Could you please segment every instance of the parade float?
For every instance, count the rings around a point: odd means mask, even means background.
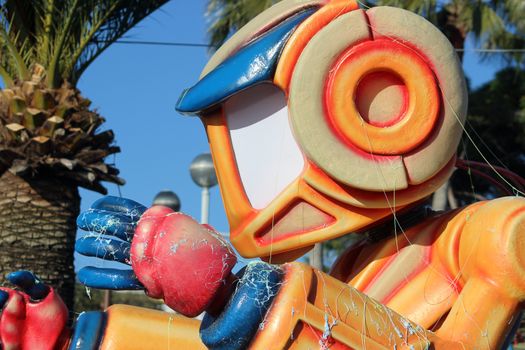
[[[525,200],[518,196],[493,199],[446,212],[432,212],[425,201],[446,182],[457,165],[456,150],[462,134],[467,107],[466,85],[456,52],[443,34],[426,20],[410,12],[390,7],[361,8],[351,0],[284,0],[265,11],[232,36],[212,57],[197,83],[182,94],[176,106],[180,113],[200,116],[206,130],[229,223],[231,247],[210,227],[161,205],[147,208],[131,200],[113,197],[101,198],[77,218],[79,227],[91,233],[77,242],[76,251],[84,255],[129,264],[129,270],[85,266],[77,277],[90,288],[144,290],[147,295],[164,300],[178,315],[117,304],[104,311],[83,312],[70,328],[67,324],[67,310],[56,294],[27,271],[16,272],[8,276],[19,290],[4,289],[0,333],[4,349],[462,349],[499,349],[513,332],[525,298]],[[316,244],[345,235],[356,235],[356,239],[326,273],[296,261]],[[231,272],[237,260],[235,251],[247,258],[261,258],[236,273]],[[193,318],[205,311],[202,322]]]

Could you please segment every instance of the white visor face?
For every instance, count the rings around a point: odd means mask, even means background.
[[[288,115],[287,101],[283,92],[275,86],[268,84],[260,84],[235,95],[225,102],[224,107],[234,153],[243,187],[253,209],[262,209],[266,207],[290,184],[301,174],[305,165],[304,158],[293,136]]]

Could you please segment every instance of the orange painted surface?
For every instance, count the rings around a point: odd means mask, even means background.
[[[330,337],[324,338],[322,332],[302,322],[299,322],[294,330],[293,337],[286,349],[292,350],[315,349],[324,347],[331,350],[350,350],[353,349],[337,341]]]
[[[108,318],[105,332],[100,350],[148,350],[171,349],[206,349],[199,336],[199,330],[200,322],[196,320],[177,315],[154,310],[125,305],[114,305],[107,309]]]
[[[231,228],[231,242],[242,255],[246,257],[267,256],[275,253],[277,254],[309,246],[317,242],[333,238],[364,227],[391,214],[390,209],[369,210],[360,208],[355,208],[338,203],[314,190],[301,179],[299,179],[286,188],[268,207],[257,212],[257,215],[246,219],[241,226]],[[327,222],[327,226],[313,228],[309,231],[301,230],[294,230],[286,234],[282,233],[273,239],[259,238],[261,233],[267,233],[278,218],[289,210],[291,204],[298,200],[303,201],[313,206],[322,212],[335,219]],[[303,228],[302,223],[297,221],[298,228]]]
[[[411,186],[406,189],[393,192],[374,192],[361,190],[341,184],[332,179],[320,169],[313,164],[309,163],[304,175],[305,181],[314,189],[336,200],[356,207],[373,209],[378,208],[397,208],[405,206],[432,194],[436,190],[448,179],[454,168],[456,158],[454,157],[438,174],[424,183],[416,186]]]
[[[202,119],[206,129],[224,203],[230,226],[230,235],[232,243],[240,254],[246,257],[266,257],[272,255],[282,255],[276,261],[283,261],[282,257],[295,257],[294,251],[309,247],[318,242],[337,237],[350,232],[358,230],[388,216],[391,212],[390,208],[367,209],[358,207],[337,201],[309,185],[306,180],[308,169],[296,181],[291,184],[266,208],[259,210],[252,208],[245,193],[236,163],[226,119],[222,111],[218,111]],[[276,235],[272,235],[272,227],[282,218],[286,216],[294,205],[302,202],[320,212],[326,219],[324,224],[305,227],[300,221],[297,227],[291,228],[288,232],[280,231]],[[343,197],[347,191],[343,190],[339,192]]]
[[[335,73],[328,78],[326,90],[326,104],[329,118],[336,133],[340,135],[343,141],[350,142],[366,152],[385,155],[401,155],[413,149],[422,143],[430,134],[438,117],[440,100],[437,87],[432,72],[425,62],[412,50],[408,49],[404,46],[389,40],[376,40],[362,43],[352,47],[335,63],[333,69]],[[360,82],[369,75],[378,72],[387,72],[399,77],[406,87],[407,95],[406,108],[397,119],[392,125],[384,126],[376,126],[364,121],[356,107],[355,99],[359,97],[357,93]],[[397,101],[382,101],[382,103],[397,103]]]
[[[468,343],[477,348],[499,348],[507,330],[525,301],[525,221],[525,197],[505,197],[487,202],[469,216],[465,223],[459,242],[457,259],[462,275],[463,290],[438,333],[446,335],[448,339]]]
[[[214,113],[206,115],[202,120],[204,124],[208,138],[211,152],[218,179],[223,200],[230,227],[238,227],[245,218],[255,215],[256,211],[250,206],[241,181],[232,147],[229,130],[226,123],[226,118],[220,109]]]
[[[508,197],[486,202],[477,203],[468,207],[431,218],[386,241],[350,251],[355,257],[341,258],[334,268],[337,276],[371,297],[378,296],[378,302],[406,317],[424,329],[434,329],[440,339],[458,344],[465,348],[498,349],[525,299],[525,266],[523,257],[525,249],[525,199]],[[436,349],[448,349],[448,347],[440,347],[436,345]]]
[[[298,349],[328,345],[332,348],[381,349],[421,347],[431,344],[437,349],[494,349],[501,345],[505,333],[525,299],[525,199],[507,198],[474,205],[427,219],[392,238],[377,243],[355,248],[339,259],[334,269],[336,279],[298,263],[285,264],[286,278],[261,328],[251,345],[251,349],[291,348]],[[265,208],[257,210],[251,207],[239,175],[225,116],[220,109],[203,117],[231,229],[231,242],[244,257],[261,257],[272,262],[282,262],[296,258],[308,250],[313,244],[369,227],[430,195],[447,180],[454,168],[455,157],[443,157],[440,170],[401,190],[389,192],[375,192],[356,189],[336,181],[308,160],[302,174]],[[430,62],[414,53],[413,47],[382,38],[358,44],[341,55],[327,79],[325,105],[332,128],[339,138],[371,159],[385,161],[417,151],[436,136],[435,126],[439,124],[441,97]],[[296,62],[311,38],[340,15],[357,9],[356,1],[330,1],[299,26],[284,48],[273,82],[288,94]],[[390,110],[391,115],[365,115],[369,96],[367,78],[382,74],[400,90],[392,95],[398,106]],[[302,224],[295,223],[297,213],[305,210],[312,216]],[[430,154],[427,162],[437,162]]]
[[[287,92],[289,87],[290,80],[296,63],[305,46],[316,33],[333,20],[343,14],[355,10],[359,8],[357,1],[353,0],[332,0],[303,22],[294,32],[284,48],[279,61],[274,78],[274,84],[280,87],[283,91]]]
[[[310,267],[299,263],[284,264],[286,275],[282,286],[266,318],[264,327],[259,330],[250,346],[251,350],[266,349],[307,349],[310,345],[314,348],[343,349],[423,349],[427,346],[440,344],[441,340],[435,334],[427,331],[348,285]],[[453,347],[443,348],[441,349],[453,349]]]

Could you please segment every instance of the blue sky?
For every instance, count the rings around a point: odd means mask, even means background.
[[[209,152],[206,137],[200,119],[181,116],[173,110],[178,97],[182,90],[194,84],[209,57],[206,48],[115,44],[101,55],[84,74],[79,83],[79,87],[84,96],[92,100],[93,105],[107,120],[103,128],[115,131],[117,145],[121,147],[122,152],[116,156],[115,162],[127,184],[121,187],[122,196],[133,199],[146,205],[150,205],[155,194],[164,189],[174,190],[181,199],[182,211],[196,218],[200,218],[200,190],[191,180],[188,169],[193,158],[203,152]],[[205,0],[171,1],[127,34],[126,39],[156,41],[206,43]],[[474,88],[489,80],[500,67],[495,61],[481,62],[475,54],[466,52],[464,66]],[[217,186],[211,190],[210,224],[220,231],[227,232],[228,226]],[[81,189],[82,211],[102,195]],[[106,184],[110,194],[119,196],[116,185]],[[469,49],[474,44],[469,42]]]

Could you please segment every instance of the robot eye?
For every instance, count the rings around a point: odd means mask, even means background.
[[[305,164],[303,156],[292,134],[285,95],[280,89],[270,84],[260,84],[233,96],[224,105],[224,109],[230,134],[233,150],[241,180],[246,194],[253,208],[258,209],[265,208],[280,193],[301,174]]]

